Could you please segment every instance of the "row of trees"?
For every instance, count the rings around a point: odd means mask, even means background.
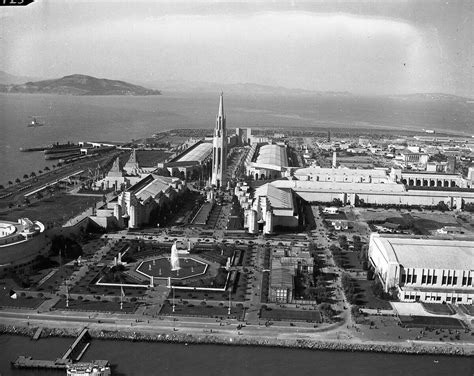
[[[356,281],[347,273],[343,273],[341,277],[341,281],[344,292],[347,299],[349,303],[354,304],[358,303],[357,302],[357,289],[358,287]]]
[[[35,178],[37,175],[34,171],[29,174],[24,174],[23,176],[23,180],[25,181],[29,179]],[[7,185],[12,186],[15,182],[15,184],[19,184],[21,182],[21,178],[17,178],[13,181],[8,181]],[[44,171],[39,169],[38,174],[39,175],[43,174],[43,172],[51,171],[50,170],[50,169],[47,165],[44,169]],[[0,185],[0,189],[4,189],[5,187],[4,185]],[[55,166],[57,165],[53,165],[53,168],[57,167]]]

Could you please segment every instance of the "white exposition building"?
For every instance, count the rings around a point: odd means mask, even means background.
[[[219,107],[219,111],[216,120],[216,126],[214,132],[213,143],[212,166],[212,171],[211,184],[215,185],[217,188],[224,187],[226,170],[227,146],[227,139],[226,120],[224,112],[223,93],[221,93]]]
[[[404,301],[443,302],[457,304],[472,304],[474,296],[474,241],[464,240],[424,239],[399,236],[383,236],[374,232],[370,239],[368,255],[371,264],[382,283],[386,292],[393,288],[397,288],[399,300]]]

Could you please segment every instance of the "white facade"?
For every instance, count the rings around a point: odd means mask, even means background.
[[[468,240],[423,239],[395,236],[383,236],[376,233],[371,235],[368,256],[371,264],[382,283],[386,292],[393,288],[397,288],[399,300],[404,301],[418,301],[460,304],[472,304],[474,297],[474,241]]]

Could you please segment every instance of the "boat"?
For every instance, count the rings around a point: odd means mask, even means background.
[[[90,362],[80,362],[72,364],[67,366],[66,371],[67,376],[112,376],[111,369],[107,361],[92,361]]]
[[[61,153],[65,152],[76,151],[80,151],[81,147],[77,144],[76,144],[69,142],[68,143],[60,144],[61,143],[56,143],[52,145],[48,148],[43,150],[46,155],[47,154]]]
[[[28,123],[27,127],[35,127],[44,126],[45,124],[39,121],[38,121],[36,117],[30,117],[33,119]]]

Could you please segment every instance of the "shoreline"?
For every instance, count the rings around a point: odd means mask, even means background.
[[[359,343],[347,341],[333,340],[285,339],[259,339],[242,335],[237,337],[222,337],[208,334],[202,335],[175,333],[171,334],[162,333],[136,332],[131,333],[120,331],[93,329],[88,329],[91,339],[139,342],[154,342],[190,344],[244,346],[272,347],[281,348],[302,349],[320,351],[367,352],[407,355],[435,355],[468,357],[473,355],[460,347],[440,346],[436,343],[430,344],[425,344],[412,342],[395,344]],[[21,327],[0,325],[0,334],[6,334],[32,337],[38,327]],[[76,337],[81,330],[73,329],[43,328],[43,337]]]

